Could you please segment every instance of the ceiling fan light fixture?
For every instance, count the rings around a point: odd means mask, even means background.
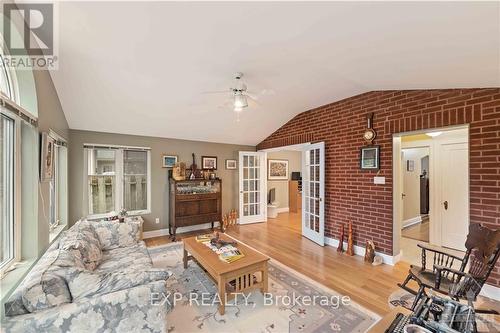
[[[236,111],[236,108],[240,108],[240,109],[244,108],[248,106],[248,102],[247,101],[246,96],[245,96],[241,94],[238,94],[234,96],[234,106]]]

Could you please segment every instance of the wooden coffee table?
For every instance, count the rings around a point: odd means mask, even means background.
[[[205,245],[196,241],[196,237],[183,238],[184,252],[183,261],[185,270],[187,268],[188,260],[193,259],[203,267],[218,285],[218,292],[221,303],[219,307],[219,312],[222,316],[225,312],[225,303],[239,293],[247,292],[254,289],[259,289],[263,293],[268,292],[268,270],[267,263],[270,258],[238,242],[237,248],[246,256],[232,263],[226,263],[219,259],[218,255]],[[221,233],[220,238],[227,241],[233,241],[235,240]],[[260,281],[254,281],[254,274],[260,271],[261,277]],[[235,281],[235,287],[228,288],[230,281]]]

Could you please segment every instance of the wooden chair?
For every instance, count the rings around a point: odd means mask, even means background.
[[[492,230],[477,224],[470,223],[469,232],[465,245],[467,249],[463,258],[421,244],[417,245],[422,249],[422,267],[411,265],[407,278],[403,283],[397,285],[416,296],[411,309],[414,309],[422,297],[426,295],[425,289],[431,289],[443,294],[448,295],[456,300],[463,299],[475,300],[482,287],[487,280],[497,261],[500,254],[500,230]],[[419,286],[418,292],[413,290],[406,285],[412,280],[416,281]],[[427,257],[429,253],[433,256],[433,265],[432,270],[427,268]],[[453,267],[454,263],[459,263],[458,268]],[[467,273],[464,271],[469,263],[469,268]]]

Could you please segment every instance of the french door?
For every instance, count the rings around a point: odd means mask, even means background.
[[[324,142],[308,145],[302,152],[302,216],[302,234],[319,245],[324,246],[324,159]]]
[[[266,221],[267,217],[267,203],[266,196],[267,192],[266,169],[266,152],[239,152],[239,187],[240,191],[239,196],[239,224],[262,222]]]

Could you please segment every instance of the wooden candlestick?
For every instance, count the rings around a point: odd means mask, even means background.
[[[339,242],[337,250],[337,252],[341,253],[343,252],[343,248],[344,236],[344,225],[342,224],[340,228],[340,233]]]
[[[348,246],[346,254],[352,256],[354,255],[353,242],[353,232],[352,221],[349,221],[348,238]]]

